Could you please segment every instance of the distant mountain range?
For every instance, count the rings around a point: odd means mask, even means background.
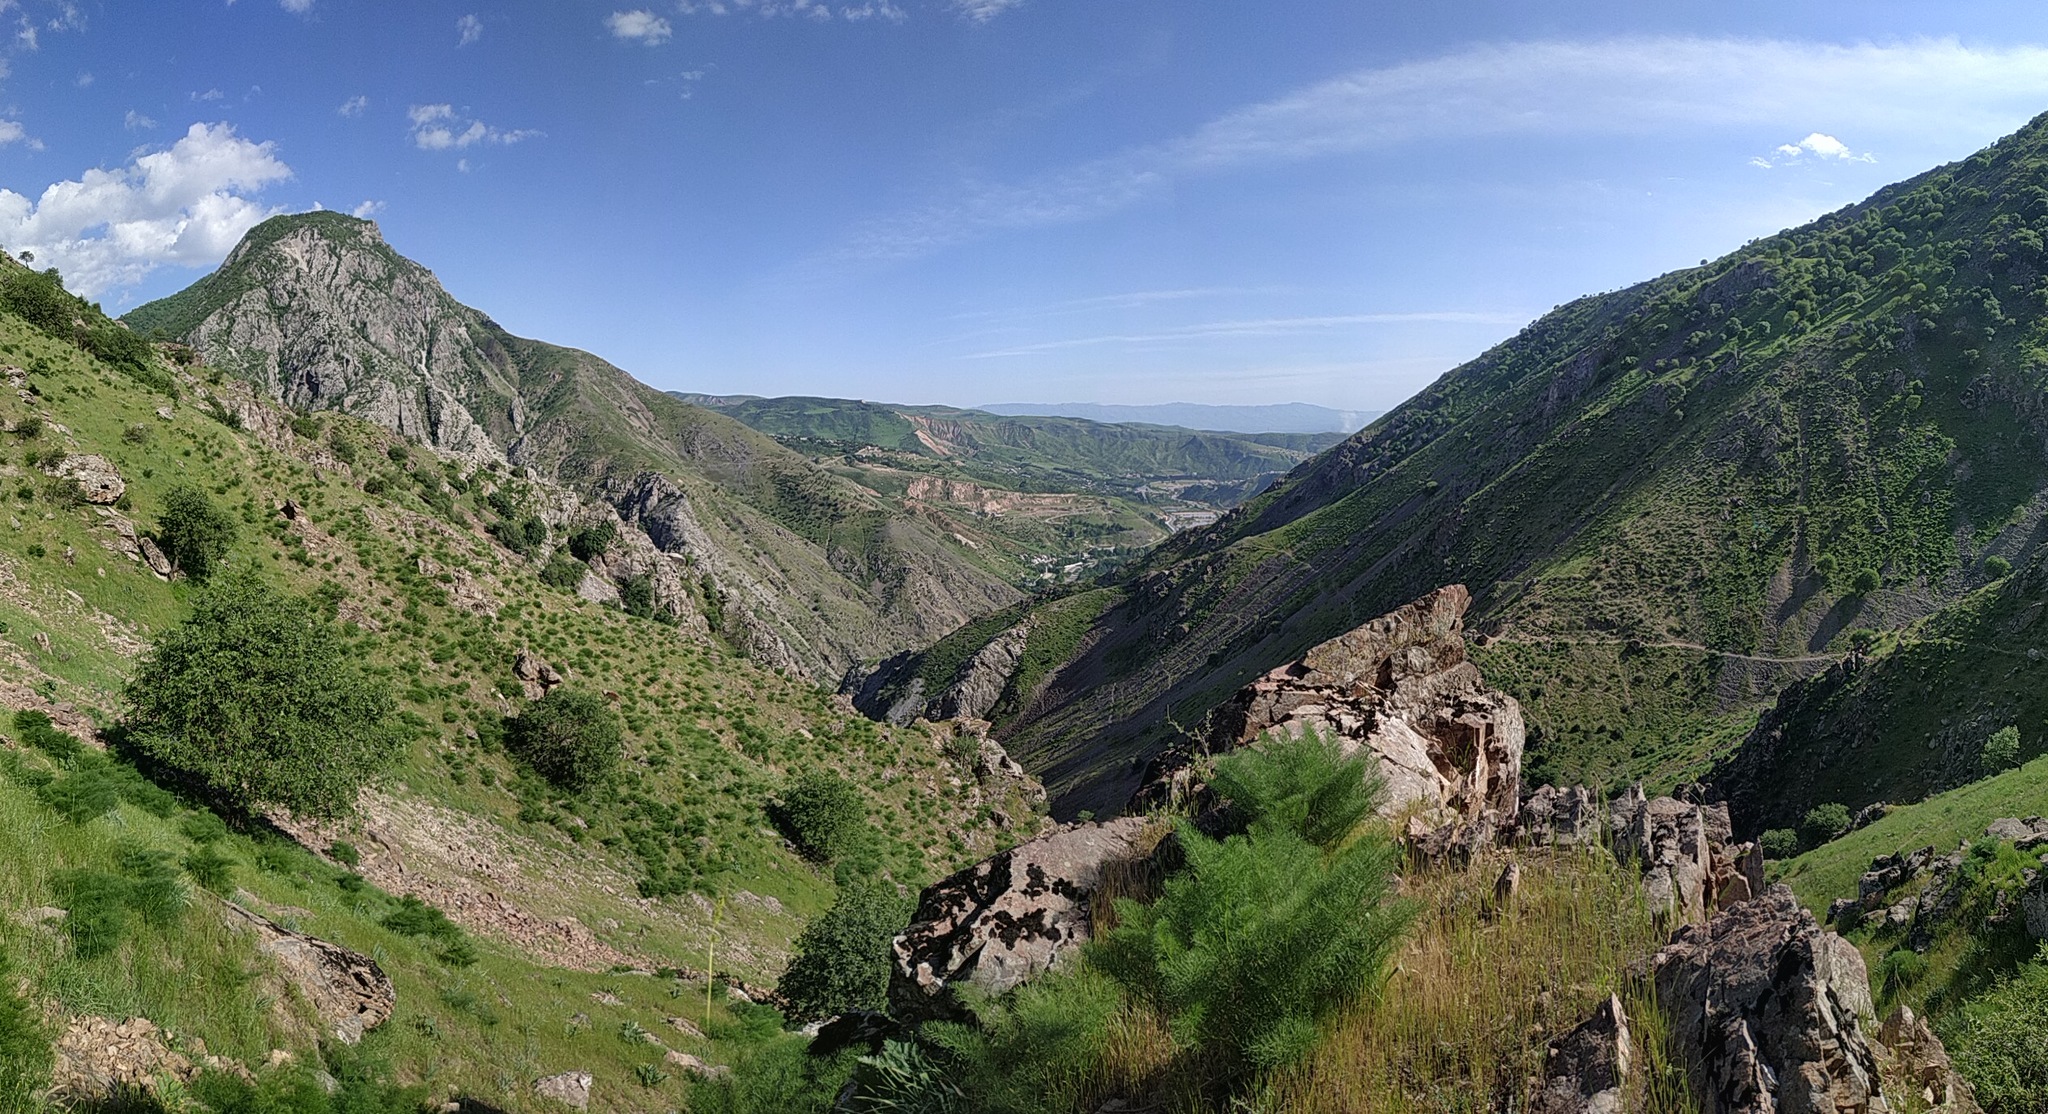
[[[1143,423],[1212,431],[1248,433],[1354,433],[1368,425],[1385,411],[1348,411],[1301,403],[1235,406],[1182,403],[1119,405],[1071,402],[1067,403],[996,403],[975,408],[992,413],[1013,416],[1057,416],[1079,418],[1105,423]]]

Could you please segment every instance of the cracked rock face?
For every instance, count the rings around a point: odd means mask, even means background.
[[[1628,1019],[1618,997],[1611,994],[1606,1002],[1586,1021],[1548,1046],[1543,1079],[1528,1108],[1531,1114],[1622,1114],[1624,1108],[1624,1087],[1631,1069],[1631,1036]]]
[[[281,973],[317,1012],[323,1025],[339,1040],[352,1045],[360,1042],[365,1032],[388,1020],[396,1006],[396,990],[390,979],[371,958],[327,941],[291,930],[234,903],[223,902],[226,911],[257,934],[258,950],[274,959]]]
[[[88,504],[104,506],[116,504],[125,492],[125,484],[114,465],[105,457],[94,453],[63,457],[53,468],[45,469],[50,475],[71,482],[81,500]]]
[[[1651,962],[1660,1002],[1668,1013],[1673,1038],[1704,1114],[1888,1114],[1893,1109],[1880,1094],[1878,1050],[1863,1029],[1870,1005],[1867,971],[1855,946],[1821,927],[1784,885],[1775,885],[1756,899],[1732,905],[1705,924],[1684,926]]]
[[[1047,970],[1090,938],[1090,903],[1108,864],[1136,858],[1144,818],[1128,817],[1102,823],[1070,825],[996,855],[928,887],[921,895],[912,924],[893,941],[890,999],[896,1017],[908,1021],[954,1016],[962,1010],[953,989],[965,985],[996,996]]]
[[[1429,823],[1488,821],[1492,825],[1507,825],[1517,817],[1525,730],[1521,707],[1512,697],[1488,687],[1466,655],[1462,621],[1471,599],[1464,585],[1449,585],[1308,651],[1300,660],[1272,671],[1241,690],[1212,720],[1211,749],[1220,751],[1251,743],[1266,733],[1319,731],[1339,740],[1347,753],[1370,752],[1387,784],[1382,812],[1392,814],[1420,805]]]
[[[1700,804],[1667,797],[1647,799],[1637,784],[1614,803],[1610,820],[1617,857],[1638,862],[1644,872],[1644,887],[1653,911],[1685,921],[1700,921],[1713,912],[1763,893],[1764,882],[1762,850],[1754,843],[1734,843],[1727,803]]]

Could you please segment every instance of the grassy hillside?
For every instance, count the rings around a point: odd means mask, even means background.
[[[610,504],[666,551],[688,557],[719,594],[739,645],[759,661],[833,682],[852,662],[932,641],[966,620],[1016,601],[1038,574],[1023,544],[838,476],[736,421],[653,390],[592,354],[511,336],[485,315],[453,300],[427,270],[391,249],[371,222],[318,211],[274,218],[253,229],[217,272],[177,294],[131,311],[124,319],[138,332],[186,342],[208,361],[292,409],[348,413],[474,462],[497,461],[528,469]]]
[[[205,366],[177,371],[143,349],[134,364],[95,356],[64,328],[53,335],[14,312],[0,312],[0,363],[17,368],[0,398],[0,706],[45,709],[81,734],[119,721],[125,681],[148,641],[184,615],[193,586],[161,579],[121,550],[123,530],[149,535],[173,485],[195,485],[238,524],[228,562],[322,601],[342,620],[353,651],[397,691],[410,743],[403,759],[339,825],[288,825],[318,856],[260,827],[215,842],[254,907],[381,959],[400,987],[400,1010],[380,1043],[402,1080],[458,1089],[522,1110],[533,1075],[576,1068],[597,1072],[602,1109],[674,1109],[683,1081],[641,1086],[632,1072],[662,1050],[619,1035],[628,1022],[714,1062],[777,1039],[714,994],[707,1042],[662,1025],[663,1016],[703,1015],[705,987],[643,972],[711,968],[758,986],[773,983],[797,929],[834,898],[833,871],[802,860],[768,822],[767,805],[797,771],[835,770],[857,787],[870,819],[847,868],[912,887],[986,853],[1002,838],[990,813],[1029,826],[1030,804],[1002,787],[983,787],[924,729],[877,728],[804,681],[754,665],[702,630],[635,616],[541,581],[561,535],[522,557],[485,530],[575,496],[497,465],[441,457],[353,417],[291,415]],[[0,726],[0,905],[0,940],[37,997],[69,1012],[140,1013],[237,1058],[260,1060],[272,1046],[313,1054],[306,1019],[241,988],[263,971],[186,876],[177,883],[193,900],[166,928],[146,926],[108,957],[67,959],[61,942],[21,923],[20,910],[64,902],[57,872],[77,866],[115,873],[123,849],[160,849],[183,861],[192,806],[149,799],[163,816],[129,803],[104,818],[60,821],[34,786],[74,776]],[[504,752],[504,720],[526,700],[512,663],[522,649],[543,656],[576,686],[604,694],[626,726],[626,767],[615,779],[575,796],[552,789]],[[444,963],[445,947],[382,926],[407,892],[443,908],[473,941],[473,965]],[[88,506],[52,469],[85,453],[104,455],[128,484],[113,507]],[[361,850],[355,872],[323,853],[337,839]],[[346,442],[355,465],[341,463],[332,446]]]
[[[2048,125],[2039,122],[1982,153],[1708,264],[1560,307],[1208,528],[1174,537],[1122,578],[1127,601],[1106,613],[1058,681],[1075,699],[1021,717],[1006,728],[1006,744],[1049,781],[1060,811],[1117,808],[1145,757],[1257,673],[1446,581],[1474,588],[1472,626],[1502,648],[1489,654],[1533,707],[1552,767],[1567,777],[1671,779],[1706,767],[1779,689],[1846,656],[1849,631],[1899,629],[1997,579],[1986,559],[2021,560],[2035,546],[2038,496],[2047,486],[2047,322],[2040,284],[2048,233]],[[1550,679],[1617,673],[1617,653],[1677,690],[1640,702],[1584,687],[1564,693]]]

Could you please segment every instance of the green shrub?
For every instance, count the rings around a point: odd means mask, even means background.
[[[401,751],[405,740],[393,717],[396,703],[387,685],[364,672],[359,655],[311,602],[279,591],[249,572],[208,587],[195,601],[192,615],[157,640],[128,684],[128,739],[143,755],[190,779],[219,802],[247,812],[274,805],[299,814],[331,816],[352,808],[359,790]]]
[[[1986,575],[1993,580],[2001,579],[2010,574],[2012,568],[2011,562],[2003,556],[1993,555],[1986,558],[1983,562],[1983,568]]]
[[[586,562],[608,551],[617,538],[616,525],[608,520],[592,526],[584,527],[571,534],[568,540],[568,549],[575,559]]]
[[[1993,733],[1983,745],[1980,754],[1980,765],[1983,773],[1989,775],[1998,773],[2018,765],[2021,746],[2021,736],[2016,726],[2008,725]]]
[[[1380,789],[1362,754],[1343,759],[1330,740],[1308,736],[1236,752],[1218,762],[1218,783],[1231,785],[1235,803],[1254,819],[1245,833],[1217,841],[1182,820],[1176,830],[1187,868],[1166,880],[1159,898],[1149,906],[1124,898],[1115,904],[1120,921],[1093,953],[1097,962],[1127,989],[1164,1012],[1177,1039],[1187,1044],[1226,1081],[1243,1081],[1254,1072],[1295,1062],[1314,1046],[1320,1024],[1373,989],[1414,915],[1411,906],[1390,896],[1390,879],[1399,855],[1390,840],[1319,817],[1310,802],[1337,817],[1368,817]]]
[[[1941,1035],[1957,1069],[1970,1083],[1985,1114],[2035,1114],[2048,1108],[2048,1041],[2041,1037],[2048,1029],[2048,956],[2034,960],[1959,1011],[1960,1015],[1944,1025]]]
[[[897,897],[890,883],[864,879],[841,890],[832,907],[807,925],[794,943],[794,955],[776,987],[786,1001],[785,1012],[792,1020],[809,1021],[856,1010],[883,1010],[891,967],[890,941],[909,922],[910,903]]]
[[[20,710],[13,715],[12,723],[19,740],[61,761],[70,761],[84,748],[72,734],[54,728],[53,722],[47,714],[38,710]]]
[[[645,574],[627,579],[619,587],[621,609],[631,615],[642,618],[653,618],[655,610],[655,597],[651,578]]]
[[[1895,995],[1915,984],[1928,970],[1928,962],[1925,957],[1907,948],[1901,948],[1886,954],[1877,966],[1873,982],[1882,993]]]
[[[48,335],[66,340],[73,339],[75,319],[85,314],[83,304],[64,289],[60,277],[54,268],[39,272],[23,269],[8,268],[0,279],[0,310],[20,317]]]
[[[318,442],[321,431],[321,423],[309,413],[295,412],[289,421],[289,427],[295,436],[306,441]]]
[[[1025,984],[1001,999],[979,1003],[975,1024],[935,1023],[925,1027],[927,1037],[948,1055],[949,1080],[958,1080],[952,1089],[966,1100],[956,1108],[978,1114],[1030,1114],[1049,1109],[1072,1109],[1080,1086],[1104,1057],[1111,1025],[1124,1003],[1116,983],[1095,969],[1081,966],[1056,971]],[[918,1077],[878,1058],[869,1058],[861,1069],[864,1094],[872,1086],[880,1096],[911,1093],[944,1094],[944,1090],[918,1086]]]
[[[608,776],[622,758],[623,731],[618,718],[602,696],[579,689],[559,687],[527,706],[508,725],[507,743],[510,749],[550,783],[573,792],[590,787]]]
[[[1808,845],[1817,846],[1833,840],[1848,831],[1851,823],[1851,816],[1846,806],[1838,802],[1830,802],[1812,807],[1805,815],[1799,828]]]
[[[1852,593],[1859,596],[1866,595],[1878,589],[1882,583],[1882,577],[1878,570],[1871,568],[1865,568],[1856,573],[1851,584]]]
[[[574,591],[580,584],[587,570],[585,566],[564,552],[556,551],[540,573],[541,581],[551,587],[565,591]]]
[[[1781,860],[1795,856],[1799,850],[1799,836],[1796,830],[1788,828],[1767,830],[1759,837],[1759,844],[1765,856],[1770,859]]]
[[[40,1012],[16,993],[14,976],[6,953],[0,950],[0,1114],[31,1114],[44,1108],[34,1095],[46,1085],[54,1062],[51,1034],[42,1022]]]
[[[526,516],[516,519],[506,519],[492,525],[489,530],[506,548],[522,556],[531,557],[547,543],[548,531],[544,522],[535,516]]]
[[[121,782],[104,762],[78,765],[67,775],[47,783],[38,791],[44,801],[70,823],[82,824],[113,811],[121,801]]]
[[[65,926],[79,958],[90,959],[112,952],[129,933],[132,913],[151,926],[162,927],[173,923],[185,907],[186,894],[165,854],[133,847],[123,849],[118,858],[119,874],[87,869],[60,872],[51,879],[60,904],[68,911]]]
[[[215,893],[225,895],[231,892],[234,886],[233,871],[235,860],[209,843],[194,848],[186,854],[183,860],[184,869],[200,887]]]
[[[360,865],[360,853],[352,844],[344,841],[333,841],[328,847],[328,856],[335,861],[347,867],[354,869]]]
[[[179,831],[186,838],[196,844],[206,845],[227,835],[227,826],[216,814],[205,810],[195,810],[179,820]]]
[[[769,807],[770,817],[804,857],[816,862],[831,862],[853,848],[866,824],[866,804],[856,787],[831,771],[811,769],[798,776]]]
[[[167,493],[158,520],[157,540],[172,564],[194,580],[205,580],[231,549],[237,534],[237,525],[230,515],[213,504],[204,490],[190,484],[178,484]]]
[[[380,921],[383,927],[403,935],[432,938],[446,942],[460,938],[462,930],[439,909],[426,903],[416,896],[408,894],[401,899],[399,907]]]

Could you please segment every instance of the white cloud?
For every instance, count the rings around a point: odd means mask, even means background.
[[[408,114],[411,138],[418,149],[435,151],[467,148],[480,144],[512,145],[528,139],[540,137],[544,133],[528,129],[502,130],[457,112],[450,104],[411,105]]]
[[[218,88],[212,88],[204,92],[194,92],[190,96],[193,101],[204,102],[220,101],[225,98],[223,92]]]
[[[382,212],[386,207],[386,202],[379,200],[365,200],[351,210],[351,215],[364,219],[370,219]]]
[[[467,158],[462,158],[457,161],[456,166],[457,170],[462,173],[468,173],[471,169],[470,164]]]
[[[677,9],[685,15],[706,14],[716,16],[732,14],[750,14],[763,18],[800,17],[821,21],[835,19],[834,9],[823,0],[678,0]],[[843,3],[836,14],[849,22],[880,18],[892,22],[903,22],[909,17],[904,10],[888,0],[866,0],[858,6]],[[998,0],[1003,3],[1018,2],[1022,0]]]
[[[124,127],[130,130],[147,130],[156,128],[157,123],[154,119],[135,110],[131,109],[126,112],[124,119]]]
[[[17,121],[0,119],[0,147],[23,140],[26,135],[24,126]]]
[[[1830,135],[1815,131],[1796,143],[1782,144],[1775,149],[1777,154],[1789,159],[1796,159],[1809,154],[1817,158],[1844,161],[1875,162],[1875,157],[1867,153],[1861,154],[1854,153],[1847,145]],[[1752,165],[1760,164],[1769,167],[1768,160],[1752,159]]]
[[[314,0],[279,0],[281,6],[285,11],[297,14],[307,14],[314,5]]]
[[[890,22],[904,22],[908,17],[906,12],[885,0],[871,0],[859,7],[844,6],[840,11],[841,17],[849,21],[861,21],[871,19],[880,19]]]
[[[1471,146],[1504,137],[1622,137],[1650,141],[1721,132],[1739,135],[1813,120],[1836,132],[1923,137],[1995,137],[2025,121],[2048,99],[2048,47],[1969,48],[1953,40],[1922,40],[1883,46],[1756,40],[1658,38],[1486,45],[1402,65],[1361,70],[1222,115],[1187,134],[1013,182],[966,182],[926,208],[868,222],[835,254],[842,259],[912,258],[1008,229],[1088,220],[1162,194],[1175,180],[1416,144]]]
[[[358,95],[348,99],[338,107],[337,113],[344,117],[360,117],[370,104],[366,95]]]
[[[457,19],[458,47],[465,47],[478,41],[483,35],[484,25],[480,17],[474,14],[467,14]]]
[[[951,0],[950,5],[964,17],[977,22],[986,22],[1008,10],[1020,6],[1025,0]]]
[[[81,72],[76,78],[74,83],[76,87],[83,88],[89,87],[94,83],[96,79],[94,74],[90,72]]]
[[[669,21],[647,10],[615,11],[604,22],[614,37],[622,40],[635,41],[651,46],[668,41],[672,35],[672,27]]]
[[[195,124],[170,148],[139,154],[125,168],[88,170],[78,179],[52,183],[37,200],[0,188],[0,242],[10,251],[33,250],[39,263],[59,267],[73,291],[89,296],[136,283],[161,265],[206,266],[216,264],[251,227],[274,212],[250,196],[291,176],[291,169],[277,158],[274,144],[253,142],[237,135],[230,124]]]

